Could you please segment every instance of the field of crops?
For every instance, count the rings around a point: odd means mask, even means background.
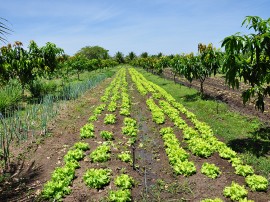
[[[99,95],[93,94],[91,99],[95,99],[95,104],[89,107],[87,102],[81,104],[88,109],[87,120],[70,115],[70,122],[74,122],[74,128],[78,128],[77,122],[80,118],[85,121],[80,122],[79,130],[74,129],[68,136],[63,130],[58,141],[51,142],[53,151],[54,144],[64,142],[59,152],[61,157],[48,156],[46,160],[52,170],[38,186],[34,187],[29,195],[37,200],[76,201],[200,201],[208,202],[215,201],[268,201],[270,197],[267,178],[257,174],[251,166],[244,163],[238,154],[217,138],[211,127],[197,119],[196,115],[188,110],[161,87],[151,82],[134,68],[128,67],[122,67],[103,89],[93,89],[99,91]]]

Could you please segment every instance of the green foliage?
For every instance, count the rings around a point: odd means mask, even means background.
[[[125,190],[120,189],[120,190],[113,191],[115,190],[113,190],[109,192],[108,200],[111,202],[128,202],[132,201],[131,196],[131,191],[128,189],[123,189]]]
[[[118,154],[118,158],[122,161],[127,163],[132,162],[132,158],[130,154],[130,151],[122,151],[121,154]]]
[[[116,102],[115,101],[111,101],[108,106],[108,108],[107,108],[109,112],[114,112],[116,110],[117,106]]]
[[[93,59],[108,59],[109,57],[108,50],[105,49],[99,46],[86,46],[82,48],[75,54],[77,55],[81,55],[85,57],[90,60]]]
[[[99,146],[90,154],[90,158],[92,162],[105,162],[109,160],[110,158],[110,146],[108,146],[104,144]]]
[[[0,89],[0,112],[4,112],[6,108],[7,109],[11,108],[14,106],[18,104],[18,103],[22,98],[22,93],[21,95],[22,90],[22,86],[15,80],[10,80],[6,86],[4,88]]]
[[[218,169],[220,168],[214,165],[216,164],[211,164],[206,162],[204,163],[203,164],[201,169],[201,173],[204,174],[209,177],[213,179],[217,178],[221,173],[220,169]]]
[[[237,155],[237,153],[230,148],[226,146],[224,146],[218,149],[220,150],[218,151],[221,158],[227,159],[231,159],[236,157]]]
[[[71,193],[71,189],[69,186],[75,176],[75,168],[74,164],[70,163],[68,164],[67,164],[63,167],[59,167],[55,169],[52,175],[51,180],[46,183],[43,188],[42,192],[42,196],[46,199],[53,199],[58,201],[61,200],[62,197]]]
[[[75,150],[69,150],[65,156],[64,155],[64,159],[65,163],[70,162],[74,162],[75,160],[75,162],[79,160],[83,159],[84,155],[84,152],[82,150],[78,149],[73,149]]]
[[[188,147],[191,152],[195,155],[206,158],[210,156],[215,152],[215,148],[207,141],[202,138],[193,138],[189,140],[188,141]]]
[[[168,127],[160,129],[160,132],[162,136],[164,143],[166,153],[169,159],[169,161],[173,168],[176,174],[180,174],[185,176],[189,176],[196,173],[196,168],[193,162],[189,162],[188,160],[189,154],[182,148],[178,146],[180,145],[179,140],[178,140],[173,132],[172,128]]]
[[[57,84],[51,81],[49,82],[42,81],[41,79],[36,79],[32,81],[32,82],[29,86],[29,90],[31,93],[33,97],[39,97],[44,96],[48,94],[52,94],[56,91],[57,87]]]
[[[83,177],[85,184],[91,188],[101,189],[102,188],[108,184],[109,184],[110,180],[110,176],[112,171],[109,169],[99,169],[91,168],[86,171]]]
[[[247,16],[243,22],[241,26],[245,25],[249,29],[253,29],[253,33],[246,35],[241,35],[238,33],[227,37],[223,40],[222,45],[225,49],[226,55],[225,53],[224,71],[226,74],[226,81],[230,86],[239,88],[240,79],[243,79],[244,82],[250,86],[248,89],[244,90],[242,94],[243,102],[245,103],[253,97],[256,99],[255,105],[259,110],[264,111],[264,98],[268,95],[270,95],[270,85],[269,87],[270,79],[269,73],[270,69],[270,59],[269,61],[270,53],[270,40],[269,36],[270,26],[270,19],[264,20],[257,16]]]
[[[124,54],[123,53],[118,51],[118,53],[117,51],[114,57],[116,61],[120,64],[126,63],[125,62]]]
[[[89,148],[90,148],[88,143],[84,142],[76,142],[73,147],[76,149],[79,149],[83,151],[89,150]]]
[[[122,133],[132,138],[134,138],[133,140],[135,141],[135,139],[137,136],[138,131],[137,127],[137,123],[136,120],[132,119],[133,118],[126,117],[124,120],[124,127],[122,127]]]
[[[80,130],[80,135],[82,139],[85,138],[91,138],[95,137],[94,132],[94,125],[91,123],[87,123],[87,124],[83,126]]]
[[[103,139],[108,140],[112,140],[113,138],[113,133],[109,131],[101,131],[100,134]]]
[[[245,187],[238,184],[233,181],[231,185],[232,186],[225,187],[225,190],[224,188],[223,193],[225,197],[229,197],[231,200],[240,201],[238,200],[243,199],[247,196],[248,192],[245,188]]]
[[[246,165],[237,165],[235,168],[235,173],[242,176],[246,177],[246,176],[254,174],[254,170],[253,170],[252,166]]]
[[[126,174],[122,174],[118,176],[117,176],[114,181],[114,182],[116,186],[121,188],[122,189],[131,189],[135,182],[133,178],[130,176]]]
[[[129,63],[135,59],[136,59],[137,56],[136,55],[132,50],[131,53],[130,51],[126,57],[127,62],[129,62]]]
[[[97,106],[94,110],[94,114],[97,115],[101,114],[103,110],[104,112],[106,105],[107,104],[101,104]]]
[[[89,117],[88,120],[90,122],[97,121],[98,119],[97,115],[93,115]]]
[[[47,42],[45,46],[41,47],[41,52],[43,56],[44,60],[44,68],[51,73],[53,73],[56,68],[58,64],[58,62],[57,57],[61,56],[64,52],[63,49],[62,49],[58,47],[53,43],[49,42]]]
[[[189,161],[186,160],[181,162],[180,161],[176,163],[178,164],[173,165],[174,172],[177,174],[183,175],[186,176],[190,176],[196,173],[196,168],[194,162]]]
[[[153,121],[158,124],[163,124],[165,121],[165,116],[162,110],[157,106],[152,98],[148,98],[150,99],[147,99],[146,103],[150,110],[151,110],[152,116]]]
[[[116,115],[114,114],[106,114],[105,118],[104,119],[104,123],[107,124],[112,124],[116,123]]]
[[[257,175],[253,174],[255,175],[250,175],[245,178],[245,180],[248,185],[252,191],[266,191],[268,187],[268,181],[265,177],[258,175]]]
[[[10,44],[1,48],[0,61],[0,70],[2,79],[7,82],[11,79],[17,79],[21,83],[23,90],[27,85],[31,86],[34,80],[39,76],[45,76],[54,72],[54,70],[59,62],[55,59],[63,53],[63,50],[59,48],[54,44],[49,42],[44,46],[40,48],[37,45],[34,41],[30,41],[30,43],[27,50],[23,48],[23,44],[17,40],[12,47]]]

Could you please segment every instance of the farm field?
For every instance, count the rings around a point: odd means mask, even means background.
[[[123,66],[112,79],[107,79],[95,88],[87,92],[83,96],[66,107],[49,127],[50,137],[32,147],[25,154],[26,158],[25,167],[21,169],[15,181],[7,184],[1,191],[0,201],[44,201],[53,199],[67,201],[249,201],[269,201],[270,195],[268,183],[270,177],[266,170],[260,170],[260,166],[268,168],[262,165],[249,166],[239,154],[225,144],[237,138],[247,137],[247,133],[257,128],[260,124],[258,120],[252,120],[251,126],[243,126],[251,120],[242,123],[242,133],[237,137],[221,135],[227,132],[233,131],[233,121],[226,131],[226,126],[221,125],[223,120],[206,123],[207,110],[202,108],[206,114],[201,114],[196,108],[192,108],[192,103],[186,106],[177,101],[178,94],[172,93],[174,86],[162,78],[150,77],[145,71]],[[227,110],[222,104],[219,109],[221,112]],[[159,80],[159,86],[149,80]],[[225,118],[222,114],[215,114],[221,119]],[[240,115],[229,116],[238,119]],[[267,150],[264,155],[269,155]]]

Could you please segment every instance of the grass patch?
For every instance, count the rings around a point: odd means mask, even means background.
[[[163,88],[175,98],[179,102],[183,104],[187,109],[195,114],[199,120],[207,123],[213,130],[217,137],[241,154],[241,156],[245,162],[253,166],[256,172],[267,177],[268,173],[270,173],[270,160],[267,156],[270,152],[270,140],[266,138],[257,135],[263,125],[256,117],[252,118],[244,116],[239,113],[230,111],[229,107],[225,104],[214,100],[203,100],[196,89],[186,87],[179,84],[175,84],[174,82],[149,73],[142,69],[136,69],[141,73],[149,80],[157,84]],[[269,137],[269,134],[264,136]],[[236,148],[241,148],[237,150]]]

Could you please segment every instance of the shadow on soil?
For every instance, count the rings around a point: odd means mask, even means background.
[[[228,145],[235,151],[240,153],[249,152],[257,156],[257,157],[270,155],[270,126],[266,126],[268,127],[263,127],[252,133],[252,137],[251,138],[237,139],[232,140],[228,142]]]
[[[35,180],[38,175],[42,172],[42,168],[40,167],[35,167],[35,162],[32,162],[27,168],[24,164],[12,164],[13,170],[6,176],[10,176],[3,179],[0,183],[0,201],[19,201],[21,198],[21,196],[26,196],[32,188],[35,188],[34,185]]]

